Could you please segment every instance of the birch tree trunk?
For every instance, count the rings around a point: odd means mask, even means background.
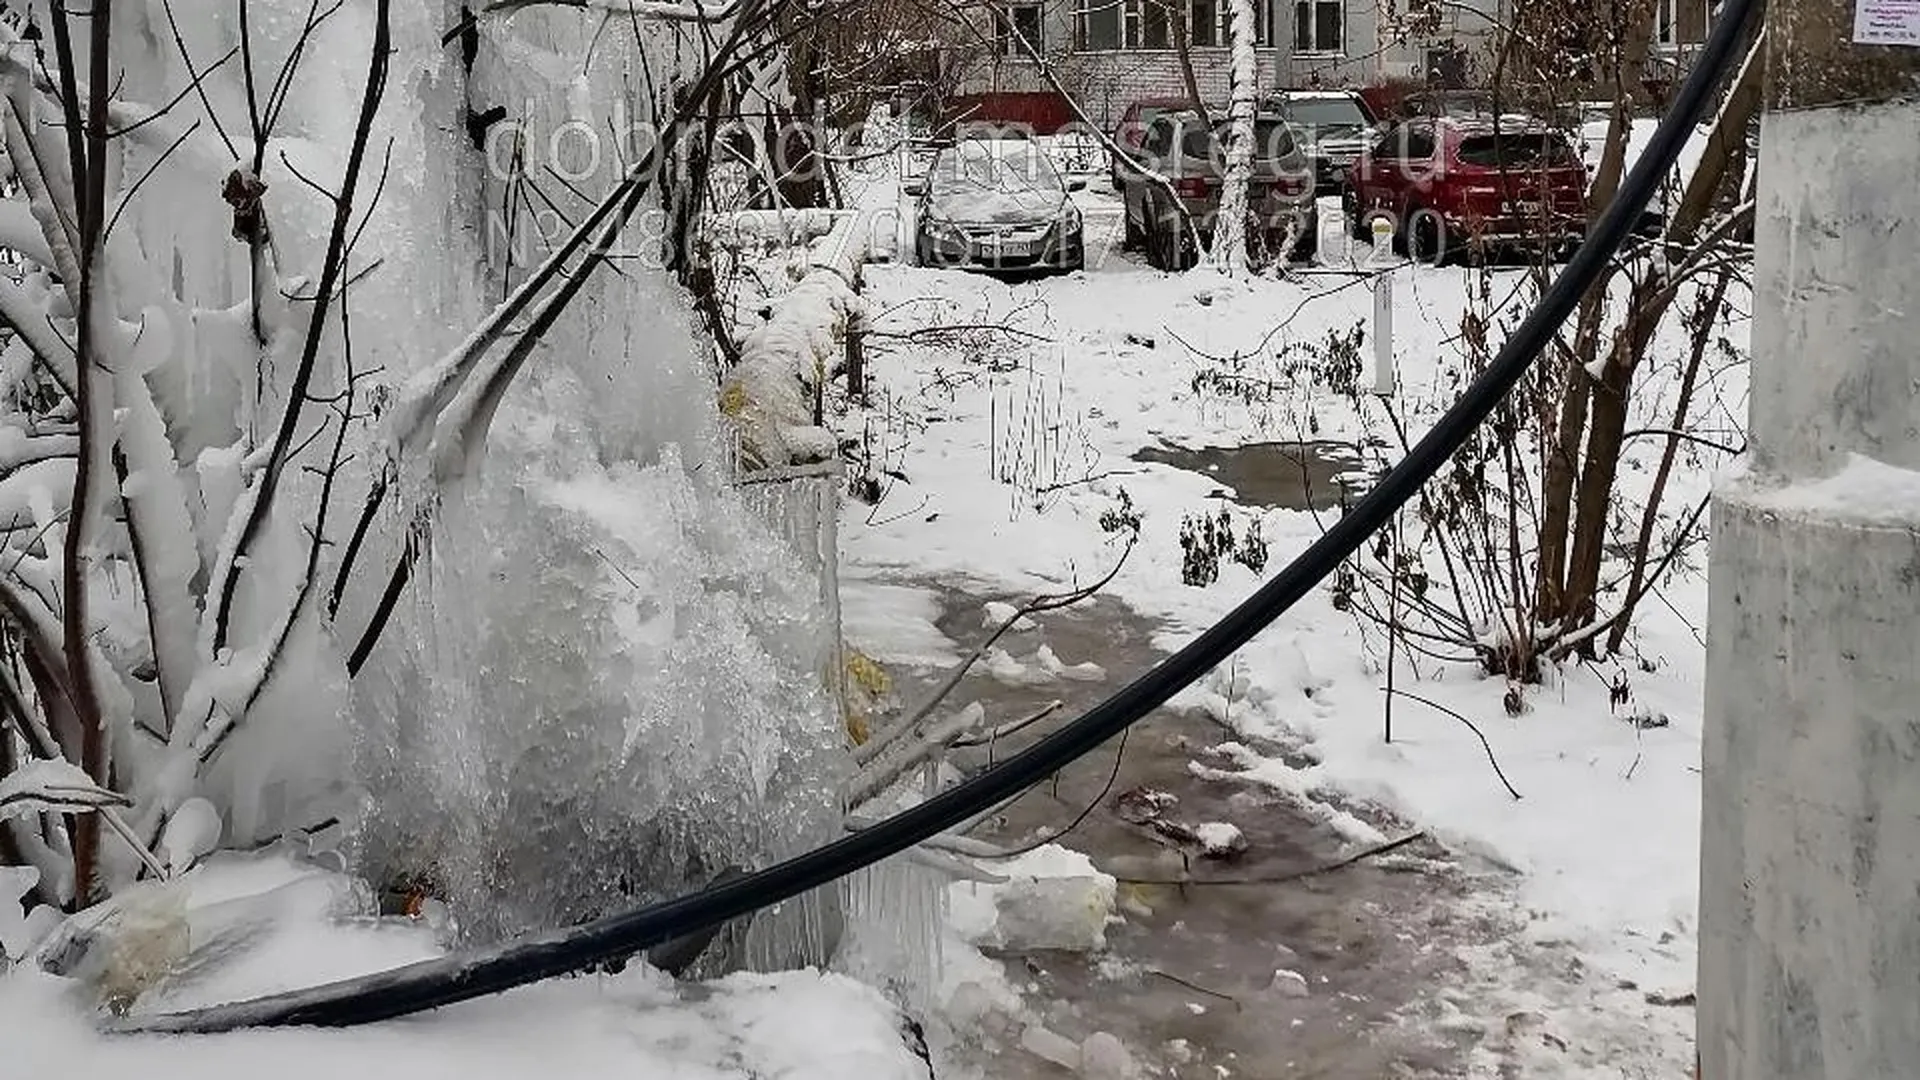
[[[1254,146],[1254,118],[1256,110],[1257,70],[1254,0],[1231,0],[1229,38],[1232,54],[1229,82],[1229,119],[1222,190],[1211,251],[1217,269],[1230,275],[1243,275],[1248,269],[1246,225],[1249,211],[1248,192]]]

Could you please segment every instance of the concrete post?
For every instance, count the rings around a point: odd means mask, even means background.
[[[1749,467],[1715,493],[1704,759],[1698,1035],[1703,1080],[1909,1080],[1920,1075],[1920,49],[1853,45],[1856,0],[1773,0],[1768,18],[1769,68],[1759,193]]]

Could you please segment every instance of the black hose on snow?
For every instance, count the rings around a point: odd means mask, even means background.
[[[1321,538],[1213,627],[1085,714],[1022,752],[907,810],[805,854],[692,895],[488,948],[414,963],[394,970],[223,1005],[120,1021],[116,1030],[209,1033],[248,1027],[292,1025],[349,1026],[408,1015],[589,968],[606,958],[626,956],[797,896],[916,845],[1035,785],[1127,728],[1218,665],[1307,594],[1417,493],[1519,380],[1626,240],[1728,69],[1759,0],[1727,0],[1708,41],[1646,149],[1576,253],[1487,369],[1394,468]]]

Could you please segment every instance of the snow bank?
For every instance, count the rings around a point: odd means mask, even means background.
[[[1848,453],[1845,465],[1832,476],[1788,485],[1766,486],[1764,474],[1742,468],[1726,478],[1729,485],[1740,491],[1757,506],[1797,517],[1816,515],[1832,516],[1866,525],[1910,526],[1920,514],[1920,472],[1891,465],[1858,453]]]

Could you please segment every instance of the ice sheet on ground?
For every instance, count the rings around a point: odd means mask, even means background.
[[[841,580],[842,629],[847,642],[881,663],[921,667],[954,664],[962,658],[957,645],[935,625],[942,611],[938,595],[926,589],[865,578],[849,571]]]

